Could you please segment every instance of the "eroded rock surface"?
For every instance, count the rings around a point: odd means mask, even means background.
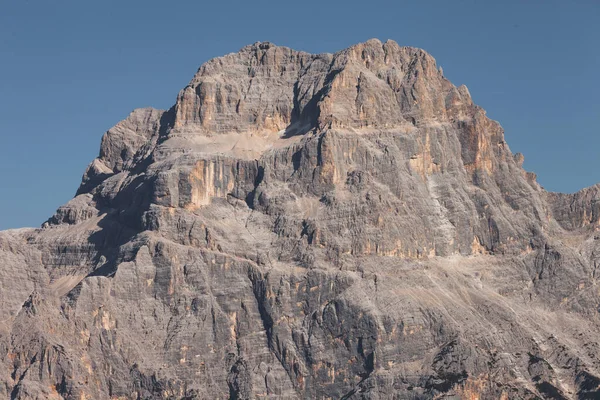
[[[104,135],[99,156],[89,165],[75,198],[63,206],[39,229],[0,231],[0,397],[19,399],[188,399],[303,398],[422,399],[445,398],[494,399],[592,399],[600,396],[599,328],[600,190],[596,186],[571,195],[546,192],[522,166],[523,158],[510,152],[499,124],[473,103],[467,88],[452,85],[425,51],[374,39],[334,54],[313,55],[261,42],[203,65],[169,111],[138,109]]]

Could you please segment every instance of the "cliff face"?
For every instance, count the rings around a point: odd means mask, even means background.
[[[502,128],[473,103],[466,87],[456,88],[445,78],[432,57],[422,50],[371,40],[334,54],[313,55],[261,42],[203,65],[169,111],[138,109],[104,135],[99,156],[86,170],[76,197],[62,207],[41,228],[0,232],[0,395],[19,399],[166,398],[444,398],[596,398],[600,384],[597,268],[600,262],[599,190],[594,187],[573,195],[546,193],[522,167],[522,155],[513,156],[504,140]]]

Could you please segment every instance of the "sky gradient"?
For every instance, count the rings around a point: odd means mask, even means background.
[[[414,2],[384,1],[242,1],[238,2],[160,1],[0,1],[0,186],[0,229],[40,225],[61,205],[73,197],[87,164],[98,154],[101,135],[136,108],[149,106],[165,109],[174,104],[176,96],[203,62],[257,41],[267,41],[310,52],[334,52],[374,37],[424,49],[434,56],[446,75],[455,85],[466,84],[475,102],[503,126],[511,151],[524,153],[526,170],[537,172],[540,184],[550,191],[572,192],[599,182],[600,110],[600,0],[545,1],[424,1]]]

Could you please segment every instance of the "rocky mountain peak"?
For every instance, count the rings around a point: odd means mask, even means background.
[[[446,80],[436,67],[435,60],[423,50],[400,46],[391,40],[382,44],[377,38],[333,54],[313,55],[266,43],[258,43],[244,48],[239,52],[211,60],[202,66],[189,84],[179,95],[176,107],[175,128],[215,133],[243,132],[249,130],[322,129],[326,127],[363,128],[367,127],[388,128],[410,122],[414,124],[423,120],[457,118],[471,103],[468,92],[458,90]]]
[[[510,195],[515,185],[534,194],[540,189],[532,178],[524,172],[504,142],[503,130],[498,123],[487,118],[484,111],[473,103],[466,87],[455,88],[440,72],[433,58],[423,50],[373,39],[333,54],[314,55],[267,43],[255,43],[235,53],[213,59],[202,65],[190,83],[179,93],[176,104],[167,112],[149,109],[137,110],[104,135],[99,158],[90,165],[78,193],[107,193],[103,186],[125,171],[156,175],[157,182],[163,182],[152,190],[156,203],[178,207],[196,207],[233,192],[253,205],[260,203],[260,187],[283,171],[265,173],[282,153],[291,170],[275,180],[286,178],[285,190],[297,191],[294,185],[310,177],[310,185],[299,192],[322,196],[357,174],[373,183],[382,178],[377,175],[406,167],[406,179],[395,177],[396,183],[381,181],[400,198],[408,180],[418,179],[426,197],[432,196],[432,184],[439,193],[433,196],[451,196],[458,190],[470,197],[471,186],[478,187],[485,195],[460,212],[475,215],[483,213],[487,222],[481,225],[481,232],[459,232],[450,219],[444,227],[443,240],[434,238],[437,227],[422,225],[409,241],[404,240],[390,251],[439,254],[468,253],[480,247],[490,252],[507,244],[495,227],[500,223],[507,238],[521,237],[523,232],[541,228],[547,223],[538,216],[546,213],[537,195],[517,200]],[[255,177],[241,187],[237,171],[230,169],[236,159],[252,163],[243,172]],[[523,226],[508,221],[499,209],[527,209]],[[182,197],[181,179],[190,180],[188,195]],[[435,197],[428,212],[438,214],[440,200]],[[520,246],[529,247],[529,239],[523,239]],[[176,178],[173,169],[183,169]],[[469,223],[481,224],[469,216]]]
[[[426,51],[374,39],[332,54],[311,54],[261,41],[203,64],[169,110],[137,109],[102,136],[100,154],[86,169],[76,197],[61,207],[40,229],[0,231],[0,397],[18,399],[163,398],[420,398],[597,398],[600,386],[598,290],[600,194],[599,185],[571,194],[548,193],[535,182],[535,174],[523,171],[523,155],[511,153],[500,125],[474,104],[466,86],[454,87]]]

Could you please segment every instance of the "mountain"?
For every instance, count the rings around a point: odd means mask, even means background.
[[[3,231],[0,240],[0,397],[19,399],[209,399],[286,398],[403,399],[592,399],[600,397],[600,288],[600,185],[572,194],[547,193],[522,166],[523,155],[511,153],[500,125],[474,104],[466,87],[454,87],[426,51],[371,39],[334,54],[310,54],[261,42],[203,64],[170,110],[138,109],[103,135],[99,156],[87,168],[75,198],[61,207],[41,228]]]

